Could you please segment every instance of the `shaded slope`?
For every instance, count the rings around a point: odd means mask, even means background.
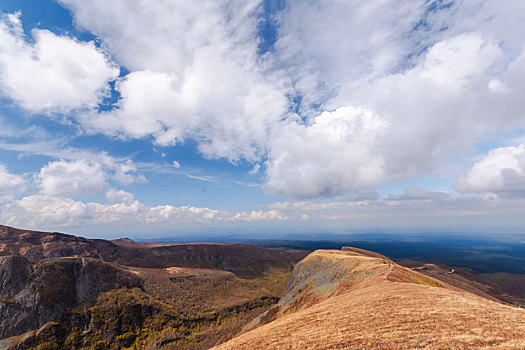
[[[205,349],[231,338],[249,321],[275,304],[284,290],[294,264],[308,253],[303,251],[263,248],[237,244],[206,244],[140,243],[127,239],[112,241],[88,239],[65,234],[23,230],[0,225],[0,338],[15,336],[0,341],[0,348],[28,349],[37,347],[53,349],[70,348],[89,349],[102,348],[137,347],[193,349]]]
[[[492,273],[488,274],[476,272],[467,268],[457,267],[453,267],[437,263],[426,263],[406,260],[399,263],[422,273],[463,289],[467,290],[473,293],[490,299],[502,301],[513,305],[525,307],[525,275],[521,274],[503,273]]]
[[[61,316],[65,311],[82,303],[102,292],[117,288],[141,286],[142,281],[133,274],[125,270],[101,261],[87,258],[61,258],[42,260],[34,262],[22,257],[11,256],[7,257],[0,257],[0,339],[19,334],[38,327]]]
[[[101,293],[79,306],[63,313],[60,317],[38,329],[26,333],[21,336],[0,340],[0,349],[31,349],[39,347],[43,349],[113,349],[126,348],[149,349],[207,349],[232,337],[250,320],[276,303],[289,277],[289,272],[275,270],[255,279],[246,280],[238,278],[232,272],[204,269],[176,268],[159,269],[124,267],[142,280],[141,288],[121,288]]]
[[[221,349],[324,349],[371,348],[376,349],[451,348],[479,348],[491,346],[520,349],[525,347],[525,310],[509,306],[483,298],[396,264],[382,256],[352,249],[345,251],[316,251],[297,264],[282,299],[277,305],[245,327],[245,333],[216,348]]]

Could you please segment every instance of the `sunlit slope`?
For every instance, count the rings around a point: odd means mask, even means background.
[[[351,248],[340,251],[330,250],[318,250],[308,256],[295,267],[283,297],[279,303],[245,328],[244,333],[215,349],[328,349],[369,348],[373,349],[456,348],[481,348],[490,347],[525,349],[525,310],[509,306],[472,294],[399,265],[378,254]]]

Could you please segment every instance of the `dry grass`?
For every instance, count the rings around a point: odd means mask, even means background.
[[[434,281],[427,278],[424,278],[420,276],[410,276],[409,278],[413,281],[419,284],[428,286],[433,287],[442,288],[444,287],[440,284]]]
[[[391,263],[383,264],[382,259],[352,255],[342,257],[341,252],[324,251],[307,258],[321,257],[330,261],[349,260],[344,262],[345,266],[354,266],[359,270],[364,263],[367,270],[374,270],[376,274],[361,285],[343,290],[313,305],[309,305],[287,314],[280,312],[274,321],[239,336],[215,349],[482,349],[486,348],[525,349],[525,310],[501,304],[435,281],[431,278]]]

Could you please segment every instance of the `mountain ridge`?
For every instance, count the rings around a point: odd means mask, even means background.
[[[361,250],[347,248],[343,250],[316,250],[295,266],[284,294],[279,302],[245,327],[237,337],[214,348],[218,350],[235,349],[337,349],[360,348],[368,349],[465,348],[501,347],[511,349],[522,349],[525,345],[525,310],[487,299],[397,264],[376,253],[365,253]]]

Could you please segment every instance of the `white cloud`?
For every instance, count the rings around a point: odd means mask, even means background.
[[[302,98],[301,110],[306,115],[316,114],[313,105],[319,104],[323,105],[346,84],[357,84],[398,71],[406,62],[407,54],[417,49],[413,47],[416,41],[407,40],[411,35],[416,25],[425,14],[425,1],[402,0],[393,2],[380,0],[360,1],[341,1],[333,0],[318,2],[307,2],[299,0],[287,1],[285,10],[279,16],[279,36],[274,57],[278,65],[290,73],[296,91]],[[331,106],[335,109],[342,106]]]
[[[306,139],[310,124],[315,126],[317,115],[312,105],[321,104],[322,109],[337,110],[345,106],[364,108],[389,125],[386,132],[375,137],[380,147],[372,147],[353,141],[353,148],[368,150],[371,165],[381,159],[382,176],[370,177],[371,182],[377,179],[376,185],[395,179],[405,179],[421,175],[440,168],[451,155],[469,154],[477,140],[524,127],[525,94],[524,41],[516,33],[517,28],[525,29],[523,2],[509,1],[504,6],[488,1],[458,2],[443,7],[437,3],[405,1],[393,3],[383,1],[355,2],[326,1],[319,4],[291,1],[280,18],[280,36],[275,59],[291,74],[297,91],[303,97],[302,112],[309,117],[303,133],[292,130],[289,136],[290,141],[298,134],[305,134],[299,139]],[[270,164],[280,154],[291,159],[296,156],[290,167],[291,171],[304,165],[303,178],[296,173],[297,184],[304,184],[308,191],[297,191],[291,177],[283,177],[270,165],[267,170],[269,188],[280,188],[279,193],[311,196],[331,194],[320,183],[327,184],[328,188],[341,188],[336,193],[366,188],[370,184],[353,181],[353,176],[337,176],[337,172],[319,171],[346,151],[334,152],[333,148],[304,146],[304,153],[290,145],[283,147],[281,139],[288,139],[284,131],[271,139]],[[338,160],[341,165],[353,158],[344,155]],[[435,6],[434,10],[426,10],[427,6]],[[341,144],[342,149],[348,150],[348,145]],[[506,23],[513,23],[512,31]],[[343,185],[331,185],[340,181]]]
[[[506,94],[489,88],[489,84],[494,78],[493,67],[504,52],[490,40],[476,34],[462,34],[458,36],[438,43],[429,49],[427,54],[423,56],[420,64],[402,73],[387,75],[357,87],[350,86],[342,90],[340,95],[331,102],[335,105],[347,103],[365,107],[385,120],[390,125],[387,136],[382,140],[384,146],[382,155],[385,160],[385,171],[389,179],[407,178],[420,175],[439,168],[447,156],[465,154],[472,152],[474,142],[482,137],[512,130],[524,124],[523,111],[525,107],[525,101],[517,97],[525,91],[517,79],[525,78],[525,71],[522,67],[523,55],[518,55],[497,75],[508,90]]]
[[[179,169],[181,166],[179,162],[175,160],[174,160],[172,164],[173,164],[173,167]]]
[[[525,43],[520,29],[525,29],[525,6],[522,1],[508,1],[503,5],[484,0],[458,1],[446,5],[438,2],[402,0],[395,3],[381,0],[312,3],[292,0],[274,17],[278,24],[278,38],[273,51],[259,56],[257,31],[260,2],[202,1],[195,3],[163,1],[147,3],[138,0],[94,1],[62,0],[62,4],[70,9],[78,26],[97,35],[105,52],[131,71],[117,80],[116,88],[122,96],[114,110],[99,112],[94,109],[73,115],[87,131],[125,138],[150,138],[157,144],[166,147],[192,138],[205,158],[226,158],[233,162],[243,159],[257,163],[251,173],[264,164],[267,191],[298,198],[333,196],[348,192],[362,193],[392,180],[412,178],[440,168],[451,156],[470,154],[480,138],[525,127],[525,85]],[[42,31],[35,31],[36,44],[30,45],[23,37],[17,16],[4,20],[4,36],[27,52],[35,52],[39,64],[39,42],[66,43],[93,51],[112,69],[100,50],[91,45]],[[99,160],[108,177],[122,183],[141,181],[132,164]],[[91,97],[99,87],[86,90]],[[408,197],[424,195],[406,192]]]
[[[514,2],[498,7],[481,0],[474,4],[459,2],[450,6],[422,1],[385,2],[381,0],[311,3],[292,1],[275,17],[279,25],[275,50],[262,57],[257,56],[257,22],[258,0],[244,4],[218,1],[193,4],[159,2],[148,6],[137,1],[117,2],[62,0],[63,4],[71,10],[79,26],[98,35],[107,51],[132,71],[116,85],[122,96],[117,110],[79,115],[80,122],[89,130],[115,136],[138,138],[153,136],[154,142],[166,146],[193,138],[205,157],[266,162],[266,190],[294,197],[331,196],[351,191],[359,192],[379,186],[391,180],[417,176],[438,168],[446,155],[471,152],[473,141],[488,131],[507,130],[522,124],[524,103],[522,98],[525,58],[523,40],[504,26],[510,20],[517,28],[522,26],[520,5]],[[304,120],[289,112],[288,95],[301,97],[300,112]],[[502,128],[501,116],[506,122]]]
[[[53,196],[72,196],[84,194],[92,194],[99,193],[105,190],[110,179],[122,184],[128,184],[139,181],[144,181],[144,177],[140,175],[135,175],[136,169],[135,165],[129,160],[123,161],[119,161],[105,153],[99,155],[91,158],[83,158],[71,160],[67,160],[61,159],[56,161],[50,162],[41,169],[37,177],[38,186],[43,194]]]
[[[473,33],[467,33],[445,40],[439,42],[430,48],[426,55],[425,60],[419,73],[422,78],[427,79],[438,85],[449,89],[455,91],[462,89],[468,82],[468,78],[474,75],[484,71],[493,64],[496,59],[501,55],[501,51],[497,45],[477,34]]]
[[[43,194],[53,196],[60,196],[79,195],[83,193],[91,194],[103,191],[107,184],[107,176],[100,163],[92,163],[84,160],[70,161],[61,160],[50,162],[40,170],[38,177],[38,184]]]
[[[386,178],[384,166],[382,138],[388,129],[388,123],[373,114],[369,110],[347,106],[331,112],[326,112],[315,118],[312,125],[308,126],[292,123],[282,128],[279,133],[275,133],[267,165],[267,178],[266,189],[271,192],[281,193],[294,197],[315,197],[320,195],[329,196],[340,194],[344,192],[376,187],[384,182]]]
[[[107,193],[108,200],[113,200],[117,203],[109,204],[77,201],[70,198],[64,197],[41,195],[35,195],[27,196],[19,200],[8,201],[0,204],[0,221],[8,225],[39,228],[52,227],[75,227],[113,224],[120,225],[137,225],[143,227],[154,225],[186,225],[181,227],[189,227],[204,224],[211,224],[239,222],[286,220],[286,217],[276,210],[245,212],[232,214],[227,211],[200,207],[187,206],[177,207],[169,205],[161,205],[153,207],[147,206],[134,199],[130,193],[110,189]]]
[[[20,13],[2,15],[0,19],[0,86],[4,94],[14,100],[23,108],[33,112],[54,111],[65,112],[72,109],[95,106],[107,92],[107,83],[118,75],[118,70],[92,42],[80,42],[73,38],[62,36],[58,36],[47,30],[33,29],[32,34],[35,43],[29,43],[24,36],[20,17]]]
[[[11,174],[3,164],[0,164],[0,197],[6,194],[10,194],[15,191],[21,189],[26,183],[25,179],[19,175]]]
[[[258,174],[260,169],[261,169],[261,167],[259,163],[256,163],[252,169],[248,172],[250,175],[254,175]]]
[[[131,159],[118,159],[114,157],[110,156],[107,153],[103,152],[99,154],[92,156],[93,159],[103,165],[111,178],[118,183],[127,185],[136,182],[145,182],[145,177],[141,174],[137,174],[137,168]]]
[[[134,200],[134,195],[131,193],[122,190],[118,190],[113,188],[109,188],[111,189],[107,190],[105,196],[107,200],[111,203],[124,203],[129,204],[133,202]]]
[[[504,147],[491,150],[482,159],[475,163],[465,176],[461,177],[454,186],[458,191],[465,192],[510,192],[525,193],[525,145],[522,144],[516,147]]]
[[[279,123],[288,110],[288,102],[277,75],[266,69],[257,52],[257,14],[259,2],[202,1],[198,3],[166,2],[144,3],[140,1],[86,1],[64,0],[62,4],[71,9],[77,24],[101,37],[104,48],[132,72],[119,81],[116,87],[122,96],[117,109],[103,113],[88,113],[78,118],[88,131],[130,138],[153,137],[155,143],[166,146],[190,139],[197,140],[199,151],[209,158],[226,158],[232,161],[240,159],[257,160],[266,153],[268,136],[274,126]]]
[[[136,165],[131,159],[125,158],[119,158],[111,156],[105,151],[99,153],[72,147],[66,147],[67,139],[55,139],[53,140],[47,140],[29,141],[25,143],[18,143],[0,142],[0,149],[18,152],[22,155],[41,155],[57,159],[64,161],[75,162],[79,161],[91,164],[98,164],[104,168],[110,178],[121,184],[128,184],[136,182],[145,182],[145,177],[141,174],[137,174],[138,170]]]
[[[289,218],[278,211],[274,209],[266,211],[258,210],[260,211],[243,212],[236,214],[231,220],[238,220],[251,222],[256,221],[280,220],[286,220]]]

